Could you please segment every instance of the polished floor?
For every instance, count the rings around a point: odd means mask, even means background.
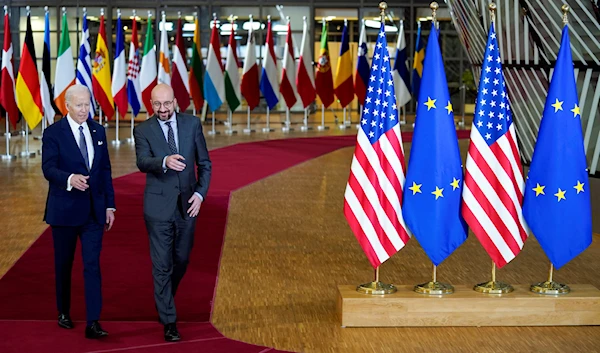
[[[489,352],[600,352],[600,327],[426,328],[341,328],[335,312],[338,284],[358,284],[372,279],[372,270],[346,223],[342,213],[343,195],[353,148],[345,148],[299,165],[234,192],[231,197],[227,228],[213,313],[212,322],[225,336],[246,342],[298,352]],[[41,157],[0,163],[0,225],[0,277],[4,274],[46,227],[42,219],[48,185],[40,171]],[[440,280],[456,284],[473,284],[489,279],[490,260],[473,236],[437,270]],[[382,280],[399,284],[414,284],[429,280],[432,267],[414,239],[404,249],[381,267]],[[548,262],[535,239],[530,237],[522,254],[498,273],[499,279],[514,284],[525,284],[546,279]],[[595,235],[592,247],[555,274],[557,280],[569,283],[591,283],[600,289],[600,239]],[[241,142],[280,138],[340,134],[356,134],[355,130],[340,130],[331,124],[331,129],[325,132],[311,131],[286,134],[282,132],[207,136],[210,149]],[[110,150],[114,177],[137,171],[133,145],[123,144]],[[594,203],[594,231],[599,233],[597,204],[600,197],[600,182],[591,180]],[[14,153],[23,150],[22,137],[12,138]],[[30,150],[36,151],[39,147],[39,141],[31,139]],[[466,153],[467,141],[461,141],[462,156]],[[110,128],[108,138],[114,138],[114,129]],[[406,144],[407,155],[411,147]]]

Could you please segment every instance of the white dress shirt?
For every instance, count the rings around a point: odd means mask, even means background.
[[[89,170],[93,164],[94,156],[94,148],[90,130],[88,126],[87,122],[80,124],[73,119],[67,114],[66,118],[68,122],[74,136],[76,142],[79,147],[80,141],[80,134],[79,127],[82,126],[86,144],[87,148],[88,157],[90,165],[88,167]],[[67,181],[67,191],[71,191],[73,187],[70,182],[72,177],[75,174],[71,174]]]

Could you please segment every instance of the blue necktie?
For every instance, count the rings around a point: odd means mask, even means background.
[[[168,121],[164,123],[168,126],[168,137],[167,142],[172,154],[176,154],[178,153],[177,148],[174,137],[174,133],[172,127],[171,128],[171,123],[172,122]]]
[[[83,131],[83,126],[80,126],[79,129],[80,133],[79,140],[79,148],[82,155],[84,159],[88,171],[90,170],[89,159],[88,153],[86,140]]]

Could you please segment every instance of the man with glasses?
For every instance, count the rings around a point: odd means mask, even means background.
[[[154,284],[154,296],[160,322],[164,325],[164,339],[169,342],[181,340],[180,335],[176,327],[177,316],[174,301],[174,296],[186,270],[194,240],[194,235],[197,215],[206,196],[211,176],[211,165],[200,119],[195,116],[174,112],[177,104],[172,88],[165,84],[159,84],[152,90],[151,99],[155,115],[137,126],[134,131],[137,161],[137,165],[140,171],[146,174],[146,186],[144,194],[144,218],[149,236]]]
[[[104,230],[111,230],[115,217],[115,202],[105,128],[88,118],[90,109],[90,94],[88,88],[82,85],[73,85],[67,89],[65,96],[68,115],[56,123],[51,125],[44,131],[42,149],[42,169],[44,176],[49,182],[49,188],[44,219],[51,226],[54,247],[55,275],[58,316],[58,326],[65,329],[72,329],[74,325],[70,317],[71,275],[74,256],[78,238],[80,239],[83,268],[87,323],[85,331],[85,338],[96,339],[109,335],[98,323],[102,306],[100,260],[100,255]]]

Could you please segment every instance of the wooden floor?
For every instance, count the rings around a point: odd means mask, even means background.
[[[342,213],[343,195],[353,150],[346,148],[302,164],[237,191],[232,194],[212,322],[227,337],[247,342],[299,352],[480,352],[600,352],[600,327],[418,328],[341,328],[336,313],[337,286],[343,283],[354,285],[372,280],[372,270],[347,224]],[[0,277],[4,274],[45,228],[42,218],[48,183],[42,177],[39,157],[0,163],[0,178],[3,189],[0,195]],[[446,282],[469,285],[488,280],[491,262],[475,237],[471,238],[438,268],[438,278]],[[382,280],[398,284],[415,284],[431,279],[431,263],[413,238],[405,248],[381,267]],[[529,238],[523,251],[514,261],[498,272],[498,279],[515,284],[527,284],[546,279],[548,262],[534,237]],[[569,283],[588,283],[600,288],[600,239],[595,235],[593,246],[554,275],[557,280]],[[326,134],[356,134],[355,130],[341,131],[334,128],[324,133],[317,132],[284,134],[280,133],[207,137],[210,149],[244,141]],[[133,146],[123,145],[110,150],[114,177],[137,171]],[[594,195],[599,196],[600,184],[594,179]],[[20,148],[19,138],[15,138],[13,146],[17,152]],[[37,150],[40,141],[33,141],[30,149]],[[460,144],[464,155],[467,144],[465,140]],[[599,215],[594,212],[596,232]],[[114,135],[114,129],[109,129],[109,139]]]

